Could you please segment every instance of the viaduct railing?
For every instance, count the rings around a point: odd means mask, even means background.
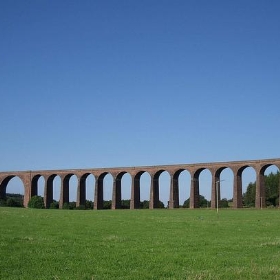
[[[56,176],[61,178],[59,207],[62,208],[63,204],[69,202],[69,182],[71,177],[75,175],[78,179],[77,199],[76,206],[85,205],[86,197],[86,180],[88,176],[92,174],[95,179],[94,209],[103,209],[103,184],[104,178],[107,174],[111,174],[113,178],[112,209],[116,209],[121,208],[121,180],[124,174],[128,173],[131,177],[131,190],[130,209],[137,209],[140,205],[140,179],[142,174],[146,172],[150,174],[151,178],[150,187],[150,196],[149,209],[157,208],[159,204],[159,177],[161,173],[165,171],[170,174],[170,185],[169,208],[179,208],[179,177],[180,173],[186,170],[190,173],[191,178],[190,195],[190,208],[199,208],[199,179],[200,173],[207,168],[211,173],[212,178],[211,197],[211,208],[216,208],[220,192],[220,175],[223,170],[227,168],[231,169],[233,173],[233,208],[242,208],[242,173],[248,167],[252,167],[256,173],[256,192],[255,207],[260,208],[265,207],[265,193],[264,174],[266,169],[270,166],[275,165],[280,171],[280,159],[263,159],[261,160],[235,161],[225,162],[204,163],[150,166],[128,167],[106,168],[82,169],[56,170],[20,171],[0,172],[0,199],[5,198],[7,185],[12,178],[17,176],[22,180],[24,187],[24,206],[27,207],[28,203],[32,196],[37,195],[38,191],[38,182],[41,177],[45,178],[44,197],[44,202],[47,209],[53,201],[53,183]]]

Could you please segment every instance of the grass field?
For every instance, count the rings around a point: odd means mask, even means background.
[[[0,208],[0,279],[153,279],[280,279],[280,210],[221,210],[218,217],[214,210],[115,210],[92,211],[19,209],[13,208]]]

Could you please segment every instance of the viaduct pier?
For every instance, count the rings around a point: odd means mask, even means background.
[[[221,172],[228,167],[233,173],[233,183],[232,187],[233,203],[233,208],[242,208],[242,174],[245,169],[249,167],[253,168],[256,173],[256,190],[255,207],[260,208],[265,207],[265,191],[264,174],[267,168],[271,166],[276,166],[280,171],[280,158],[275,159],[269,159],[238,161],[169,165],[147,166],[106,168],[82,169],[56,170],[37,170],[0,172],[0,199],[5,198],[7,186],[9,182],[12,178],[17,177],[22,181],[24,188],[24,206],[27,207],[29,200],[34,196],[38,194],[38,181],[42,177],[45,183],[44,188],[44,204],[48,209],[53,200],[53,187],[54,179],[58,176],[61,180],[59,206],[61,209],[64,203],[69,203],[69,181],[72,176],[76,176],[78,180],[77,191],[77,206],[85,205],[86,197],[86,180],[89,175],[93,175],[95,180],[94,193],[94,209],[103,209],[103,187],[104,177],[110,173],[113,179],[112,194],[112,209],[117,209],[121,208],[122,177],[126,174],[131,175],[130,209],[135,209],[139,208],[140,202],[141,176],[146,172],[150,175],[149,202],[149,209],[157,208],[159,204],[159,193],[160,185],[159,178],[161,173],[166,171],[170,174],[169,201],[169,208],[179,208],[179,176],[184,170],[190,173],[190,208],[199,208],[199,181],[200,173],[206,169],[210,171],[212,179],[211,188],[211,208],[216,208],[217,201],[220,199],[220,178]]]

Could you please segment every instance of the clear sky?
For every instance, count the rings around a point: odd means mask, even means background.
[[[208,162],[280,157],[279,147],[280,87],[280,2],[276,0],[197,1],[145,0],[71,1],[51,0],[33,1],[10,0],[0,2],[0,117],[1,131],[0,154],[0,170],[26,170],[84,168]]]

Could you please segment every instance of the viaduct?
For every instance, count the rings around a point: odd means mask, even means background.
[[[212,177],[211,198],[211,208],[216,208],[216,204],[220,197],[220,175],[223,170],[227,168],[231,169],[233,173],[233,208],[242,208],[242,173],[248,167],[252,167],[256,173],[256,192],[255,207],[260,208],[265,207],[265,194],[264,173],[268,167],[274,165],[280,170],[280,158],[277,159],[270,159],[239,161],[187,164],[149,166],[106,168],[58,170],[20,171],[0,172],[0,199],[6,197],[6,189],[9,182],[13,177],[18,177],[22,180],[24,187],[24,206],[27,207],[30,198],[38,193],[38,181],[42,176],[45,180],[44,195],[44,199],[45,207],[48,209],[53,200],[53,183],[56,176],[61,178],[59,207],[62,208],[63,204],[69,202],[69,182],[71,177],[75,175],[78,179],[77,194],[77,206],[85,205],[86,197],[86,180],[88,176],[92,174],[95,179],[94,209],[103,209],[103,182],[104,178],[107,174],[111,174],[113,178],[112,205],[112,209],[117,209],[121,208],[121,187],[123,174],[129,173],[131,177],[131,190],[130,209],[135,209],[139,208],[140,202],[140,178],[142,174],[146,172],[150,174],[151,179],[150,186],[150,197],[149,208],[153,209],[158,207],[159,199],[159,177],[161,173],[165,171],[170,174],[170,185],[169,208],[179,208],[179,177],[180,173],[186,170],[190,173],[191,178],[190,187],[190,208],[199,208],[199,177],[201,172],[207,168],[210,172]]]

